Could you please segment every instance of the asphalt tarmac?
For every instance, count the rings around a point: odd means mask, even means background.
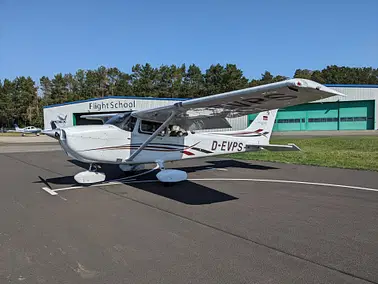
[[[73,175],[82,170],[85,165],[70,160],[62,151],[30,152],[26,151],[0,154],[1,179],[0,220],[0,283],[378,283],[378,173],[372,172],[257,162],[244,162],[218,158],[180,162],[166,165],[183,169],[189,173],[190,180],[168,188],[155,181],[153,174],[138,177],[136,181],[103,186],[71,188],[74,184]],[[104,167],[110,179],[125,177],[117,168]],[[59,194],[53,196],[41,189],[48,186]],[[309,182],[313,184],[290,183],[291,181]],[[360,188],[339,187],[347,185]]]

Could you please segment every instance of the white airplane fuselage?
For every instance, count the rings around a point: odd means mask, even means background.
[[[59,140],[62,147],[68,155],[75,159],[89,163],[124,164],[143,164],[154,163],[158,160],[163,161],[172,161],[212,156],[233,153],[243,152],[247,151],[246,145],[251,143],[251,138],[256,146],[263,137],[257,132],[247,132],[230,131],[222,133],[199,133],[193,134],[190,132],[185,136],[180,137],[160,136],[155,137],[133,160],[127,160],[150,135],[141,133],[137,127],[131,132],[123,130],[113,125],[108,125],[81,126],[70,127],[63,129]],[[238,137],[235,135],[250,135],[247,137]]]

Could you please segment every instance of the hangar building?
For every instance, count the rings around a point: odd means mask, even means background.
[[[337,96],[307,104],[295,106],[279,110],[274,128],[275,132],[290,131],[340,130],[367,130],[378,129],[378,85],[326,85],[346,95],[346,97],[341,97]],[[81,118],[82,114],[95,113],[102,113],[119,112],[131,110],[137,110],[167,105],[184,99],[157,98],[141,97],[118,97],[109,97],[92,99],[47,106],[44,109],[44,129],[51,129],[52,122],[59,126],[67,126],[100,123],[103,122]],[[258,114],[254,114],[238,118],[228,119],[234,130],[240,130],[246,128],[256,116]]]

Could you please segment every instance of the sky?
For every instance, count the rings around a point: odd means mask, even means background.
[[[62,1],[40,0],[0,0],[0,80],[6,78],[13,79],[17,76],[30,76],[37,81],[43,76],[53,77],[57,73],[74,73],[79,69],[95,69],[102,65],[108,67],[116,67],[125,72],[131,72],[132,65],[149,63],[153,66],[176,64],[196,64],[204,71],[212,64],[236,64],[248,79],[259,78],[266,69],[274,74],[292,77],[296,69],[322,69],[329,65],[357,67],[378,67],[378,0],[267,0],[261,1],[239,0],[193,0],[189,1],[169,0],[143,0],[137,1],[119,0],[68,0]]]

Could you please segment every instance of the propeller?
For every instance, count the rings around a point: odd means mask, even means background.
[[[66,134],[64,130],[62,129],[60,129],[56,128],[58,129],[44,130],[43,129],[42,134],[44,134],[57,140],[65,140],[66,136]]]

